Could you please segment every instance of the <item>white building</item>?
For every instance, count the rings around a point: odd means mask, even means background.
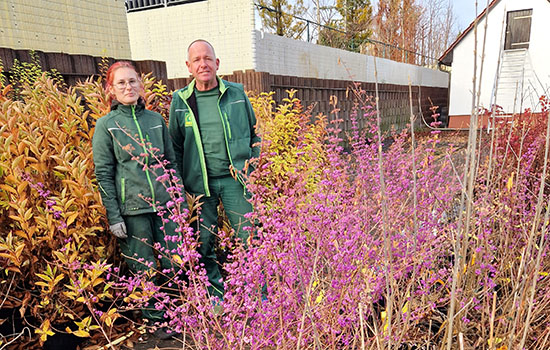
[[[124,0],[80,0],[76,1],[58,0],[0,0],[0,47],[18,50],[35,50],[73,54],[114,57],[118,59],[127,59],[131,58],[129,39]]]
[[[535,111],[540,110],[539,97],[547,94],[550,87],[550,66],[547,61],[550,56],[549,34],[550,0],[493,0],[489,5],[477,18],[458,38],[440,58],[440,63],[451,66],[449,109],[450,127],[466,127],[473,109],[474,77],[476,81],[475,90],[481,91],[479,102],[474,105],[491,110],[493,104],[500,106],[505,114],[517,113],[527,108]],[[485,35],[485,57],[482,56]],[[478,68],[474,74],[474,65]],[[485,34],[485,24],[488,29]]]
[[[199,38],[207,40],[213,45],[220,60],[219,75],[230,75],[235,71],[246,71],[267,72],[271,74],[321,79],[352,80],[363,82],[374,82],[374,57],[278,36],[256,30],[254,0],[127,0],[128,12],[127,16],[132,56],[133,60],[145,60],[152,59],[166,62],[168,78],[177,78],[188,77],[189,73],[185,63],[188,45],[194,40]],[[448,88],[448,74],[434,70],[381,58],[377,58],[378,83],[407,85],[410,79],[413,86],[419,86]]]

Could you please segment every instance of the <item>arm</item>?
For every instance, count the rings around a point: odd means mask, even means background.
[[[168,128],[163,123],[163,136],[165,155],[164,153],[164,158],[168,163],[165,168],[172,170],[172,169],[176,170],[176,176],[181,180],[181,175],[178,171],[176,164],[176,157],[171,137]]]
[[[92,141],[93,153],[93,157],[95,168],[95,173],[97,181],[103,204],[106,209],[108,221],[110,225],[114,225],[123,221],[120,211],[117,195],[115,180],[117,161],[114,154],[113,141],[111,135],[100,118],[96,125]]]
[[[251,141],[250,146],[252,149],[252,157],[257,158],[259,157],[261,149],[260,144],[262,139],[257,135],[256,130],[257,121],[255,115],[254,111],[250,102],[246,94],[244,93],[245,100],[248,119],[250,127]]]
[[[184,144],[185,136],[180,127],[180,119],[185,117],[181,115],[181,112],[176,112],[176,105],[182,100],[176,91],[173,95],[171,104],[170,108],[169,121],[169,136],[168,140],[171,140],[172,144],[172,148],[174,152],[174,160],[175,168],[177,173],[180,179],[183,174],[183,160]]]

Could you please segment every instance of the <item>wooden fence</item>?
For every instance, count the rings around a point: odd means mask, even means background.
[[[246,91],[261,92],[273,91],[275,101],[279,103],[287,96],[287,90],[293,89],[297,90],[296,96],[301,100],[304,106],[312,106],[312,114],[322,113],[328,116],[331,120],[336,118],[336,114],[332,112],[334,108],[330,105],[331,95],[337,98],[338,117],[344,120],[343,130],[351,130],[351,119],[357,91],[364,91],[361,100],[374,104],[374,98],[376,94],[375,83],[356,83],[348,81],[308,78],[274,75],[265,72],[243,71],[222,77],[227,80],[243,84]],[[400,128],[406,127],[410,120],[410,103],[412,99],[413,113],[418,116],[419,106],[423,117],[427,123],[433,120],[430,106],[436,106],[443,107],[448,106],[448,88],[411,86],[411,95],[407,86],[388,84],[379,84],[378,89],[382,129],[386,130],[393,126]],[[168,79],[168,87],[173,90],[184,87],[190,82],[191,78]],[[365,119],[360,116],[364,113],[360,113],[356,119],[360,128],[365,127]],[[423,122],[417,118],[417,125],[423,126]]]
[[[115,62],[114,58],[107,57],[105,58],[88,55],[77,55],[62,53],[43,52],[36,50],[34,52],[39,61],[42,69],[46,71],[55,69],[64,79],[68,85],[73,85],[79,81],[82,81],[91,76],[96,76],[100,74],[100,65],[103,60],[109,65]],[[9,76],[9,73],[13,66],[16,59],[20,62],[32,62],[31,51],[27,50],[16,50],[8,48],[0,48],[0,59],[3,65],[3,73]],[[166,62],[149,60],[143,61],[130,61],[135,65],[138,72],[147,73],[152,72],[155,77],[166,83],[167,80]]]
[[[320,113],[327,115],[330,119],[341,118],[344,122],[342,126],[344,130],[351,130],[351,118],[355,101],[354,92],[358,89],[365,91],[365,96],[371,96],[371,101],[374,101],[375,91],[375,83],[365,83],[355,84],[350,81],[346,81],[273,75],[269,73],[250,71],[237,71],[222,77],[227,80],[240,83],[244,85],[245,90],[257,93],[273,91],[275,102],[280,103],[287,95],[287,90],[293,89],[297,90],[296,97],[302,100],[303,105],[307,107],[311,106],[313,115]],[[73,55],[62,53],[48,53],[34,50],[44,70],[56,69],[70,86],[91,76],[100,75],[100,63],[105,59],[107,64],[113,63],[115,59],[98,57],[87,55]],[[409,86],[386,84],[379,84],[380,109],[383,129],[389,129],[392,125],[402,129],[409,123],[410,113],[410,105]],[[412,86],[412,96],[413,113],[418,114],[419,106],[426,121],[431,121],[430,105],[434,105],[442,107],[448,106],[448,89],[444,88]],[[190,82],[190,78],[167,79],[166,62],[158,61],[132,61],[139,72],[146,73],[152,72],[155,77],[167,84],[168,90],[174,90],[184,87]],[[0,48],[0,59],[3,63],[4,73],[8,75],[16,59],[22,62],[31,62],[31,53],[27,50],[15,50],[7,48]],[[337,101],[338,114],[332,113],[333,108],[330,104],[331,96],[335,97]],[[364,127],[365,121],[361,112],[357,120],[360,128]],[[418,126],[424,124],[419,121]]]

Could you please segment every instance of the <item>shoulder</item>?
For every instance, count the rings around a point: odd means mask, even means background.
[[[185,87],[174,91],[172,95],[172,101],[178,101],[182,99],[182,97],[186,98],[186,97],[189,93],[189,85],[185,86]]]
[[[110,111],[109,113],[99,118],[96,122],[96,128],[104,127],[110,123],[116,116],[118,113],[115,111]]]
[[[244,93],[244,88],[242,84],[234,82],[230,82],[225,80],[221,80],[226,88],[229,90],[231,90]]]

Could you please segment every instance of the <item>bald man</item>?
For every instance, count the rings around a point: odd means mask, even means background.
[[[210,284],[208,290],[211,296],[223,297],[224,290],[222,278],[214,249],[215,235],[217,231],[218,214],[217,207],[221,200],[232,227],[245,246],[248,239],[248,232],[243,228],[251,225],[245,215],[252,211],[252,207],[245,197],[244,180],[240,174],[236,179],[231,175],[231,168],[240,172],[246,171],[245,164],[252,157],[258,157],[260,139],[255,131],[256,119],[250,102],[241,85],[220,79],[217,75],[220,61],[216,56],[213,46],[204,39],[192,41],[188,48],[187,68],[194,78],[188,86],[174,93],[170,110],[169,127],[176,156],[176,167],[182,177],[186,191],[195,195],[202,195],[200,221],[198,225],[200,262],[204,264]]]

